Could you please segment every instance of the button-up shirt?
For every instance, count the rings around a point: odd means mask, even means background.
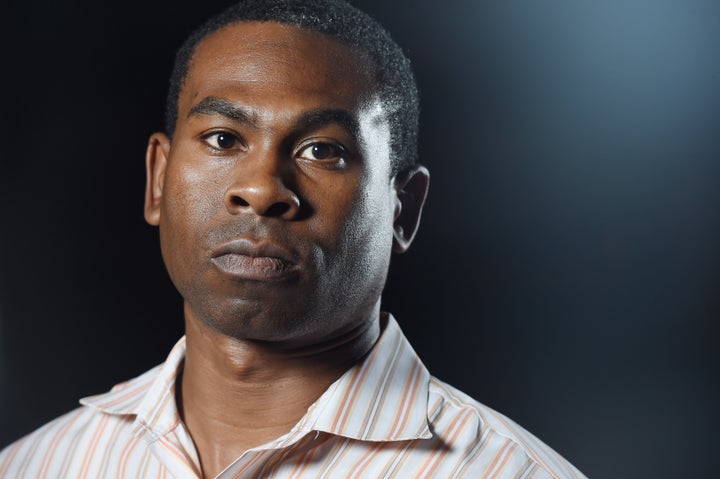
[[[430,375],[402,333],[396,321],[389,315],[379,339],[369,354],[332,384],[288,433],[272,441],[246,451],[216,477],[224,479],[241,478],[443,478],[584,478],[581,473],[549,447],[509,419]],[[192,440],[179,415],[175,399],[176,378],[185,355],[185,341],[183,337],[173,349],[165,362],[136,378],[116,386],[110,392],[80,400],[83,406],[49,423],[5,449],[0,455],[0,478],[26,479],[49,478],[97,479],[106,478],[159,478],[194,479],[202,477],[199,459]]]

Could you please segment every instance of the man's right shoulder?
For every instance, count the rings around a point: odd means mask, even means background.
[[[81,400],[83,405],[49,422],[0,451],[0,479],[11,479],[49,477],[82,477],[98,447],[108,450],[109,443],[122,448],[132,448],[139,440],[135,432],[135,415],[129,410],[141,402],[153,379],[157,374],[157,367],[136,378],[119,384],[109,392]]]
[[[83,445],[89,441],[92,435],[109,426],[114,427],[109,422],[128,421],[127,417],[122,418],[106,416],[90,406],[82,406],[55,419],[10,445],[0,453],[0,478],[19,478],[62,477],[61,471],[69,472],[74,469],[79,455],[91,454],[91,451],[83,451]]]

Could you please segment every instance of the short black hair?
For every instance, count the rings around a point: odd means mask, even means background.
[[[417,85],[408,59],[399,46],[376,20],[343,0],[244,0],[233,5],[200,26],[188,37],[177,52],[171,77],[165,111],[165,128],[168,135],[173,136],[177,120],[179,95],[189,70],[192,57],[198,44],[208,35],[230,24],[255,21],[268,21],[291,25],[307,30],[324,34],[351,46],[368,55],[372,64],[365,67],[374,69],[375,87],[383,102],[390,106],[389,113],[391,158],[393,173],[408,171],[416,163],[419,113],[419,102]]]

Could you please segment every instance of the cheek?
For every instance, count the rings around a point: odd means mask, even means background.
[[[368,195],[360,202],[354,220],[348,224],[347,236],[350,248],[356,248],[363,252],[365,256],[375,263],[382,262],[383,257],[389,259],[392,247],[392,231],[393,215],[390,202],[386,195]],[[388,267],[382,266],[383,270]]]
[[[160,236],[162,253],[171,275],[180,271],[190,258],[196,257],[198,248],[202,248],[202,238],[208,221],[215,216],[213,204],[217,202],[218,188],[196,169],[188,165],[183,165],[178,162],[171,166],[167,172],[161,207]]]
[[[344,263],[344,268],[352,267],[361,277],[360,271],[370,275],[385,274],[392,246],[392,223],[393,213],[388,192],[382,182],[374,181],[375,187],[371,187],[367,185],[356,188],[337,216],[337,227],[335,231],[335,237],[339,243],[337,247],[340,258],[338,264]]]
[[[208,175],[206,168],[202,168],[189,162],[173,161],[169,167],[163,195],[163,218],[167,218],[168,225],[171,229],[180,228],[182,233],[189,233],[209,218],[218,203],[222,198],[221,187],[217,181],[212,181],[211,178],[220,178],[221,174]]]

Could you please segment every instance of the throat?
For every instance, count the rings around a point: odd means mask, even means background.
[[[246,451],[269,442],[290,432],[306,413],[309,407],[346,371],[369,351],[379,336],[380,326],[377,319],[357,329],[310,348],[282,350],[226,337],[213,337],[212,332],[195,330],[197,325],[186,324],[187,344],[185,360],[177,375],[175,391],[178,411],[195,445],[205,477],[214,477]]]
[[[334,380],[327,377],[328,386],[316,382],[312,388],[301,386],[300,381],[285,379],[272,383],[250,383],[230,388],[200,387],[191,383],[186,375],[178,375],[176,399],[180,416],[195,445],[204,477],[215,477],[245,452],[274,440],[290,432],[306,413],[311,404],[316,401]]]

